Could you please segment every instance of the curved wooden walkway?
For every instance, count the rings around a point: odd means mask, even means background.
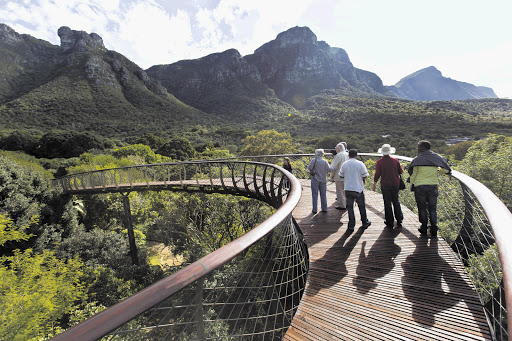
[[[477,295],[463,267],[447,243],[440,237],[436,239],[420,235],[417,229],[419,225],[416,215],[404,206],[404,227],[391,229],[385,227],[384,222],[382,195],[369,191],[365,191],[367,212],[372,224],[367,230],[361,229],[358,211],[356,206],[356,229],[351,233],[346,231],[348,216],[346,211],[335,210],[335,184],[327,183],[329,209],[327,213],[312,214],[310,184],[302,180],[303,191],[301,200],[293,214],[305,235],[310,255],[310,271],[304,296],[283,340],[491,340],[485,316]]]

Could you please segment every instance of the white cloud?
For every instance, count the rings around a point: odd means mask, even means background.
[[[277,34],[293,26],[309,26],[319,39],[346,50],[355,66],[377,73],[387,85],[394,84],[401,78],[421,68],[434,65],[450,78],[491,87],[501,96],[512,97],[510,37],[510,22],[507,16],[512,6],[510,0],[497,0],[490,5],[471,0],[453,0],[450,4],[441,0],[433,0],[427,4],[401,0],[391,3],[374,0],[359,2],[348,0],[261,0],[257,1],[227,0],[209,1],[209,6],[200,9],[199,4],[206,1],[176,0],[171,4],[161,0],[0,0],[0,19],[18,32],[60,44],[56,31],[62,26],[99,34],[108,48],[123,54],[143,68],[158,64],[167,64],[183,59],[197,58],[234,47],[243,55],[251,54],[257,48],[275,38]]]
[[[190,20],[188,14],[180,10],[174,16],[170,16],[158,5],[152,2],[147,1],[145,2],[139,1],[129,8],[118,24],[118,29],[115,33],[118,41],[112,44],[120,50],[129,51],[128,57],[132,59],[142,67],[146,68],[156,63],[156,59],[163,63],[169,63],[176,60],[176,56],[181,56],[183,51],[192,41],[190,26]]]

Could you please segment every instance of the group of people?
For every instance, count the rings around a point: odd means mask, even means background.
[[[328,206],[326,193],[327,189],[327,176],[329,172],[336,186],[337,205],[335,208],[341,210],[347,210],[349,218],[348,229],[353,230],[355,226],[354,202],[356,202],[359,210],[362,228],[367,229],[371,224],[366,212],[364,190],[364,183],[369,174],[364,163],[357,159],[358,152],[355,148],[348,151],[346,142],[340,142],[336,147],[336,154],[331,164],[323,158],[325,150],[321,149],[315,150],[315,156],[310,162],[307,168],[311,175],[312,213],[317,215],[318,209],[318,197],[320,193],[320,207],[322,212],[327,212]],[[437,236],[438,227],[437,222],[438,173],[449,174],[451,170],[445,158],[430,150],[431,146],[429,141],[422,140],[417,145],[418,155],[410,164],[408,170],[411,189],[414,193],[421,225],[418,230],[422,234],[427,234],[429,228],[431,236]],[[400,163],[397,159],[391,156],[396,150],[388,144],[384,144],[377,152],[383,156],[376,162],[372,188],[374,192],[379,180],[384,204],[384,224],[392,229],[396,220],[396,227],[402,227],[403,215],[400,204],[399,193],[402,173],[404,172]],[[292,172],[290,160],[285,158],[284,168]]]

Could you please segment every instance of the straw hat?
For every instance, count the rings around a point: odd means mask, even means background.
[[[378,153],[380,153],[384,155],[387,155],[395,153],[396,149],[388,144],[383,144],[381,148],[379,148]]]

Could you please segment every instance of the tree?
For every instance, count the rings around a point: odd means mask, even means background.
[[[461,171],[483,183],[501,199],[509,208],[512,207],[512,171],[512,137],[508,137],[500,135],[490,134],[487,138],[476,142],[469,148],[467,153],[461,163]]]
[[[289,133],[279,133],[273,129],[271,130],[263,130],[254,135],[247,136],[243,141],[244,146],[241,152],[241,155],[263,155],[286,154],[291,153],[293,149],[292,139]]]
[[[149,164],[158,162],[158,156],[153,152],[149,146],[141,144],[135,144],[115,149],[112,154],[117,158],[120,158],[133,156],[142,159],[142,162]]]
[[[169,157],[175,160],[181,160],[179,161],[189,160],[194,157],[195,153],[194,149],[188,140],[180,137],[174,137],[168,142],[159,147],[156,153]]]
[[[42,136],[39,141],[39,145],[36,152],[36,156],[42,158],[65,158],[76,157],[89,150],[94,149],[104,150],[104,143],[99,138],[88,132],[64,132],[62,133],[48,133]]]
[[[58,260],[52,251],[45,250],[42,254],[34,253],[32,249],[21,251],[16,249],[11,257],[0,257],[0,312],[0,340],[25,340],[43,338],[47,335],[54,333],[54,324],[66,314],[74,310],[74,303],[78,300],[85,298],[85,290],[80,280],[83,274],[81,270],[83,263],[77,257],[66,260]],[[12,226],[12,222],[4,216],[0,214],[0,231],[3,237],[0,241],[0,247],[10,240],[26,239],[30,236],[24,234],[23,230]]]
[[[462,160],[466,154],[468,150],[475,142],[476,141],[464,141],[448,147],[444,148],[443,153],[443,154],[448,155],[453,155],[454,159],[457,160]]]
[[[34,154],[38,144],[39,140],[34,136],[24,131],[16,131],[5,137],[0,139],[0,145],[2,149],[12,151],[23,151],[29,154]]]
[[[50,244],[57,243],[78,226],[78,215],[73,208],[68,196],[62,195],[59,191],[52,189],[49,182],[37,169],[28,165],[22,165],[8,157],[0,156],[0,214],[9,215],[15,226],[29,226],[30,232],[37,237],[26,241],[15,242],[10,240],[0,251],[0,255],[7,254],[15,248],[23,248],[34,247],[41,251]],[[32,217],[38,217],[37,223]]]
[[[159,136],[156,136],[152,133],[147,133],[142,136],[135,139],[133,143],[139,144],[143,144],[149,146],[154,150],[158,149],[158,148],[166,142],[165,139]]]

